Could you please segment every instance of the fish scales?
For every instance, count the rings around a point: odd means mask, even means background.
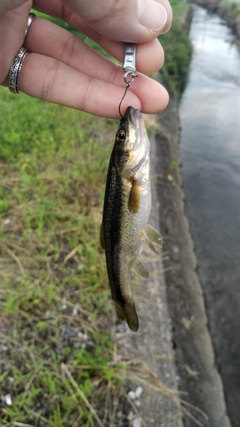
[[[150,159],[150,145],[145,126],[141,113],[132,107],[128,107],[120,123],[117,133],[109,164],[105,195],[100,241],[106,252],[106,260],[108,276],[112,295],[119,320],[126,320],[130,328],[134,331],[138,330],[139,324],[130,286],[130,274],[132,270],[144,277],[147,277],[147,273],[140,261],[139,256],[142,250],[143,240],[156,252],[152,243],[161,245],[161,237],[156,230],[152,229],[148,224],[151,206]]]

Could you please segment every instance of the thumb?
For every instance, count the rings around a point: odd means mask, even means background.
[[[67,5],[76,13],[88,22],[94,30],[98,32],[103,36],[111,40],[122,41],[129,41],[137,43],[143,43],[148,42],[155,38],[159,35],[168,30],[171,24],[172,16],[171,7],[168,0],[123,0],[119,1],[113,0],[62,0]]]

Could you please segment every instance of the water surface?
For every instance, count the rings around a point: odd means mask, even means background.
[[[180,104],[181,136],[180,149],[183,166],[182,171],[184,191],[186,198],[186,213],[189,220],[199,264],[199,273],[205,296],[210,328],[216,355],[217,363],[223,381],[228,411],[233,426],[240,426],[240,53],[234,43],[234,36],[219,17],[211,15],[202,8],[196,7],[191,28],[190,36],[194,45],[194,53],[190,70],[188,83]]]

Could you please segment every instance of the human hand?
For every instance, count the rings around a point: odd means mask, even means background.
[[[162,65],[164,57],[163,51],[156,37],[169,29],[171,22],[171,9],[168,0],[130,0],[125,0],[121,2],[97,0],[54,0],[50,2],[46,0],[2,0],[0,7],[0,84],[7,84],[7,75],[14,57],[23,44],[30,52],[25,59],[19,76],[19,90],[29,95],[56,103],[83,110],[98,115],[108,117],[119,117],[118,106],[124,90],[123,73],[122,67],[104,57],[64,29],[46,20],[38,18],[34,19],[24,40],[28,16],[31,7],[58,18],[72,25],[94,40],[116,59],[122,61],[123,49],[123,41],[137,42],[137,70],[139,75],[130,88],[122,106],[123,111],[129,104],[146,113],[157,113],[166,107],[168,100],[168,94],[160,84],[141,73],[152,73],[159,69]],[[159,10],[154,13],[150,9],[151,4]],[[17,9],[10,9],[18,5]]]

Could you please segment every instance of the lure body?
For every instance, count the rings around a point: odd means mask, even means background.
[[[130,286],[130,272],[134,271],[143,277],[148,277],[148,273],[139,258],[143,248],[143,240],[156,253],[153,243],[159,245],[163,242],[158,232],[148,225],[151,208],[150,156],[150,144],[141,112],[129,106],[120,122],[110,160],[107,179],[100,239],[101,245],[106,250],[106,260],[108,276],[112,295],[119,320],[126,320],[131,330],[137,331],[139,324]]]

